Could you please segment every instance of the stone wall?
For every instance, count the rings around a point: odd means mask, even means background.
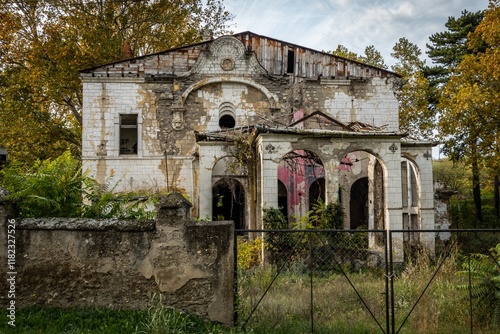
[[[98,306],[116,308],[147,308],[151,303],[153,294],[160,293],[164,296],[163,300],[166,305],[228,325],[232,325],[233,313],[233,222],[191,222],[189,216],[190,204],[177,192],[159,201],[156,221],[143,222],[110,220],[54,219],[15,219],[15,270],[7,267],[7,227],[8,221],[5,206],[0,201],[0,255],[2,262],[0,270],[1,305],[8,305],[11,299],[8,295],[9,287],[6,279],[8,272],[15,271],[15,304],[18,308],[33,305],[60,307]]]

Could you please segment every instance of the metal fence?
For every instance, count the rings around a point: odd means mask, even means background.
[[[255,333],[468,333],[500,333],[500,230],[461,230],[441,231],[403,230],[399,231],[347,230],[236,230],[236,255],[235,267],[236,311],[235,318],[237,326],[251,330]]]

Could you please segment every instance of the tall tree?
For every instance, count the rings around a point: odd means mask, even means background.
[[[482,20],[484,16],[484,11],[478,11],[474,13],[464,10],[461,16],[457,18],[450,16],[445,26],[448,30],[432,34],[429,38],[431,44],[427,43],[427,55],[433,60],[434,66],[426,67],[424,72],[431,82],[432,86],[436,86],[445,83],[448,79],[450,75],[450,70],[454,69],[460,62],[465,55],[472,52],[467,45],[467,37],[469,33],[473,32]]]
[[[461,57],[451,76],[445,85],[438,105],[441,116],[439,122],[440,132],[445,143],[444,150],[454,160],[466,160],[471,164],[473,175],[473,192],[477,221],[482,222],[481,205],[481,195],[479,183],[479,172],[482,164],[485,163],[494,171],[494,175],[498,175],[500,164],[498,160],[500,153],[500,117],[498,113],[500,106],[500,96],[499,92],[500,84],[500,15],[499,0],[491,0],[484,18],[474,31],[468,35],[467,47],[469,52]]]
[[[127,0],[20,0],[15,2],[5,1],[0,2],[0,114],[0,125],[3,130],[0,139],[0,145],[7,148],[11,157],[19,158],[29,163],[31,159],[57,155],[61,149],[71,146],[77,151],[79,147],[82,97],[78,70],[143,54],[160,51],[200,40],[200,31],[205,28],[212,30],[214,34],[224,33],[231,15],[225,11],[221,0],[151,0],[147,1]],[[33,150],[25,149],[34,146]]]
[[[389,67],[385,64],[383,57],[379,51],[375,49],[374,45],[370,45],[365,48],[363,56],[359,57],[359,60],[364,63],[370,65],[386,69]]]
[[[397,95],[400,105],[399,111],[400,129],[406,132],[412,137],[418,139],[432,140],[434,136],[435,122],[435,114],[433,110],[429,108],[428,97],[429,87],[427,79],[423,76],[422,69],[425,63],[420,58],[422,53],[418,46],[410,42],[405,38],[400,38],[398,42],[394,45],[391,55],[398,62],[390,68],[394,71],[402,76],[399,81],[400,87]]]

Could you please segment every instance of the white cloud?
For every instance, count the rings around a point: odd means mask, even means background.
[[[226,9],[236,15],[234,31],[239,32],[248,30],[267,36],[318,50],[334,50],[340,43],[356,53],[363,53],[366,46],[373,45],[381,52],[388,65],[393,64],[390,54],[394,45],[401,37],[405,37],[411,42],[417,44],[425,56],[425,48],[431,34],[445,30],[445,24],[449,16],[459,17],[464,9],[473,12],[487,8],[488,0],[408,0],[404,1],[394,0],[329,0],[325,1],[281,0],[225,0]]]

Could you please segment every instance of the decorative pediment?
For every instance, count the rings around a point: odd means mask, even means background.
[[[207,51],[201,53],[199,58],[196,64],[186,76],[196,73],[208,75],[230,75],[253,74],[267,74],[267,72],[259,63],[255,55],[251,50],[247,50],[241,41],[231,36],[223,36],[213,41]]]

